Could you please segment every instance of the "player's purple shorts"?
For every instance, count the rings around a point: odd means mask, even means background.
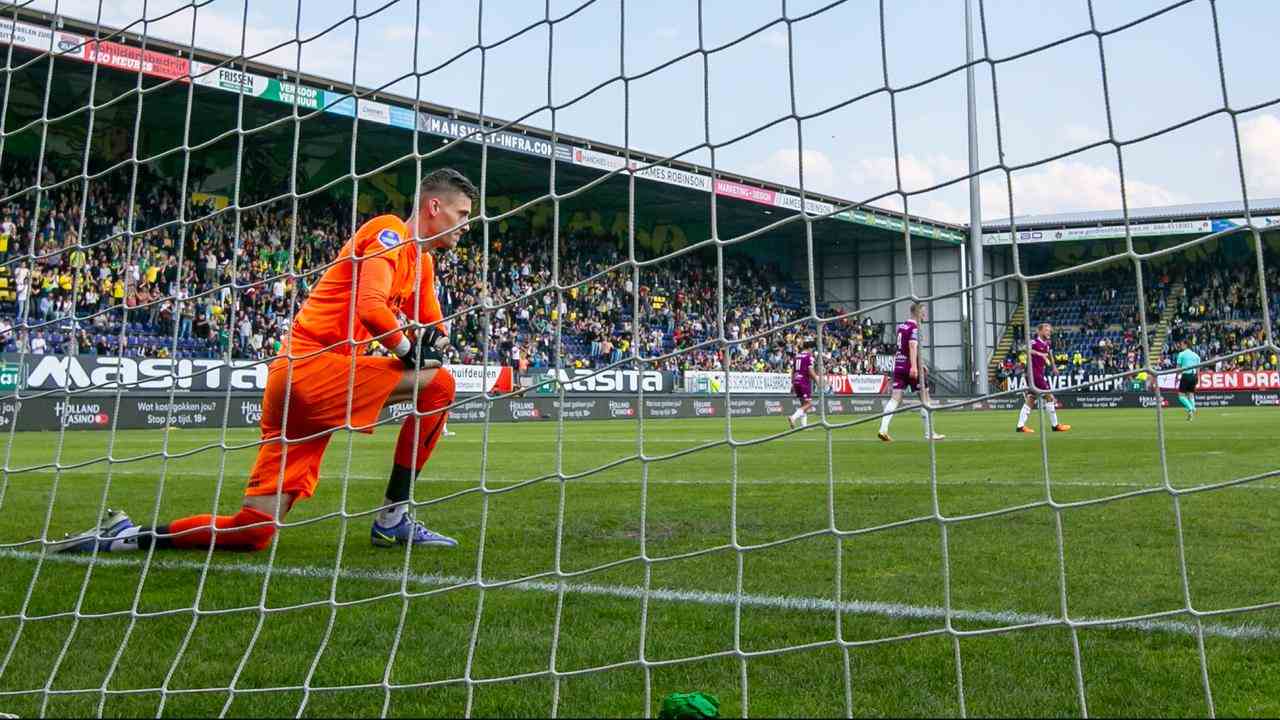
[[[1048,392],[1051,388],[1045,374],[1041,373],[1032,375],[1032,381],[1035,389]]]
[[[802,381],[793,381],[792,388],[792,394],[798,399],[802,401],[807,401],[811,399],[812,393],[811,383],[806,380]]]
[[[909,367],[894,367],[892,390],[902,390],[909,389],[914,392],[919,392],[919,378],[914,379],[910,377]]]

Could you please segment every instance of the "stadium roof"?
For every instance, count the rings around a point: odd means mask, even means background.
[[[1130,223],[1243,217],[1245,211],[1243,202],[1228,201],[1187,204],[1129,209]],[[1016,216],[1013,223],[1020,230],[1123,224],[1125,215],[1121,209],[1039,215]],[[1280,213],[1280,198],[1262,198],[1250,202],[1249,208],[1252,215]],[[1007,232],[1011,226],[1007,218],[983,223],[983,230],[990,232]]]
[[[216,52],[146,36],[145,49],[246,73],[262,73],[260,80],[285,80],[303,88],[312,87],[343,96],[342,101],[321,102],[323,112],[349,116],[357,113],[351,96],[377,104],[389,104],[430,116],[433,122],[458,122],[438,134],[475,141],[477,132],[491,133],[490,144],[510,150],[509,140],[520,136],[549,141],[552,136],[548,130],[486,116],[482,125],[474,113],[376,89],[269,65],[248,58]],[[687,180],[694,175],[702,176],[708,190],[722,197],[798,211],[800,189],[719,169],[714,171],[705,166],[599,142],[557,131],[554,142],[575,154],[584,150],[589,159],[581,164],[614,173],[628,154],[633,168],[643,169],[646,165],[683,171],[684,181],[660,177],[670,173],[652,173],[647,179],[688,187]],[[915,234],[959,244],[965,242],[968,226],[861,205],[851,210],[833,214],[833,218],[876,229],[901,232],[905,217]],[[90,21],[19,7],[5,13],[4,19],[17,19],[67,32],[133,46],[143,45],[143,34],[103,27]],[[804,194],[810,213],[826,214],[837,208],[854,206],[856,202],[806,190]],[[730,186],[724,193],[718,184],[724,181]],[[370,120],[360,107],[360,119]],[[277,102],[290,102],[282,97],[276,97]],[[301,115],[305,104],[298,100]],[[197,74],[193,66],[190,73],[193,78]]]

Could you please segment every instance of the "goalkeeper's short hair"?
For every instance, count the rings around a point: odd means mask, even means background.
[[[462,173],[452,168],[445,167],[433,170],[422,177],[419,187],[419,191],[421,195],[437,196],[443,193],[454,192],[464,194],[474,202],[479,200],[479,191],[474,184]]]

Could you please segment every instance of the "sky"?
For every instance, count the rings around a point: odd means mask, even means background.
[[[965,72],[925,82],[965,63],[964,0],[885,0],[883,23],[876,0],[701,0],[693,0],[36,0],[30,6],[189,45],[234,54],[243,53],[268,63],[449,106],[614,144],[790,185],[799,185],[802,157],[805,188],[860,202],[901,189],[909,192],[960,179],[968,173]],[[1013,56],[1091,30],[1088,0],[981,0],[983,20],[974,1],[975,53],[991,60],[976,71],[980,168],[1000,164],[1026,167],[1012,172],[1014,216],[1121,208],[1121,157],[1129,207],[1235,200],[1280,197],[1280,104],[1236,114],[1244,166],[1242,179],[1231,115],[1220,113],[1169,132],[1159,132],[1228,106],[1238,110],[1280,99],[1273,55],[1280,3],[1272,0],[1218,0],[1216,8],[1226,100],[1215,39],[1214,6],[1207,0],[1093,0],[1094,24],[1103,37],[1091,34],[1020,57]],[[963,224],[970,216],[966,181],[908,197],[909,212]],[[1011,208],[1003,169],[982,176],[981,209],[984,222],[1009,217]],[[1047,159],[1113,137],[1124,146],[1106,145],[1051,161]],[[901,211],[901,199],[891,195],[875,204]],[[1124,25],[1170,5],[1170,11],[1130,27]]]

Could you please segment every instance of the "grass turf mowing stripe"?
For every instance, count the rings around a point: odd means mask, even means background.
[[[897,619],[944,619],[947,615],[945,608],[876,601],[836,601],[826,598],[744,594],[740,596],[731,593],[651,588],[647,596],[654,600],[734,607],[739,601],[744,607],[807,612],[840,612],[858,615],[874,615]],[[408,582],[435,587],[474,586],[474,578],[437,574],[405,573],[386,570],[344,569],[337,573],[339,579],[398,584],[407,577]],[[294,577],[329,579],[335,575],[334,568],[315,566],[269,566],[242,562],[209,564],[209,571],[260,576],[267,574]],[[952,619],[1004,626],[1045,625],[1061,623],[1057,617],[1006,610],[952,610]],[[1203,626],[1204,635],[1239,640],[1280,640],[1280,630],[1254,624],[1231,625],[1205,622]],[[565,583],[565,592],[583,595],[639,600],[645,593],[642,587],[583,583]],[[1196,624],[1189,622],[1157,619],[1119,622],[1107,626],[1116,628],[1189,635],[1196,634]],[[143,558],[70,555],[44,555],[44,562],[112,567],[136,567],[143,564]],[[175,559],[153,559],[149,567],[160,570],[201,571],[205,563]],[[526,581],[501,587],[528,592],[557,593],[560,587],[556,582]],[[0,559],[35,561],[41,557],[40,553],[0,550]],[[1076,623],[1103,623],[1103,618],[1073,618]]]
[[[931,486],[933,482],[927,479],[837,478],[833,484],[844,486]],[[1016,480],[985,479],[937,480],[939,486],[1032,486],[1043,487],[1044,479]],[[1055,487],[1095,487],[1099,488],[1132,487],[1164,487],[1160,482],[1090,481],[1052,480],[1051,485]],[[740,479],[736,483],[742,485],[828,485],[828,480],[820,478],[792,478]],[[669,478],[650,478],[647,482],[651,485],[730,485],[733,481],[728,478],[673,479]],[[1263,484],[1268,480],[1275,481],[1274,477],[1263,477],[1220,489],[1280,491],[1280,484]],[[567,482],[609,485],[639,485],[639,480],[622,480],[607,478],[595,479],[585,478],[572,478]],[[428,483],[479,485],[478,478],[428,477],[422,479]],[[226,474],[181,470],[168,472],[168,477],[191,477],[226,478]],[[159,477],[159,473],[152,470],[133,470],[112,468],[112,475]],[[531,478],[522,479],[488,478],[486,486],[528,483]],[[380,481],[387,479],[385,474],[372,475],[352,473],[345,476],[347,480]],[[12,474],[53,474],[55,469],[42,468],[38,470],[8,471]],[[64,471],[65,474],[84,474],[84,467]],[[1184,492],[1196,486],[1178,486],[1179,490]],[[546,482],[556,482],[552,476]]]

